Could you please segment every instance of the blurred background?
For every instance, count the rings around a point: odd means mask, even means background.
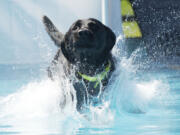
[[[101,1],[95,3],[94,5],[95,0],[84,2],[81,0],[75,1],[69,0],[65,1],[61,0],[53,0],[49,1],[39,0],[26,0],[28,1],[20,0],[1,0],[0,3],[0,46],[0,64],[28,64],[48,62],[52,59],[52,54],[53,49],[56,49],[54,45],[51,41],[47,35],[44,29],[42,22],[42,16],[45,15],[49,16],[61,32],[65,33],[68,29],[71,24],[76,20],[80,18],[94,17],[101,20]],[[88,10],[84,9],[88,7]]]

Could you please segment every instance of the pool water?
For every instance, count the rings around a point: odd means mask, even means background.
[[[78,113],[75,108],[75,102],[71,101],[69,92],[74,92],[73,88],[66,78],[61,78],[55,81],[51,81],[47,76],[46,70],[54,56],[57,50],[53,43],[48,36],[44,29],[41,19],[43,15],[49,16],[60,31],[65,33],[74,20],[81,18],[86,18],[94,13],[97,18],[101,21],[100,5],[94,4],[95,0],[86,1],[84,5],[80,4],[83,0],[71,2],[60,0],[53,0],[49,1],[39,0],[33,0],[29,1],[21,0],[0,0],[0,11],[4,14],[1,14],[0,29],[0,39],[1,43],[0,58],[0,135],[92,135],[180,135],[180,91],[180,58],[159,58],[157,62],[152,59],[146,58],[145,54],[142,48],[134,52],[130,58],[125,57],[126,54],[125,47],[117,44],[113,51],[113,55],[116,60],[116,69],[112,76],[102,103],[96,106],[90,106],[90,110],[82,114]],[[149,48],[155,47],[150,53],[155,53],[157,57],[160,53],[156,52],[156,40],[149,45]],[[63,109],[60,107],[64,97],[65,94],[68,102]],[[81,9],[88,6],[88,10]],[[169,40],[170,43],[175,38],[173,38]],[[159,20],[152,20],[154,23]],[[117,39],[122,39],[120,35]],[[22,64],[24,63],[33,63],[31,64]],[[160,20],[159,25],[163,22]],[[151,24],[151,20],[147,21]],[[162,24],[163,28],[166,26]]]
[[[113,53],[117,60],[116,65],[116,69],[111,79],[107,92],[104,97],[103,103],[97,106],[91,106],[90,111],[80,114],[76,111],[74,102],[69,99],[64,109],[60,109],[60,103],[63,97],[63,92],[65,89],[68,96],[68,92],[73,90],[73,87],[68,82],[62,78],[58,81],[51,81],[46,74],[47,63],[32,65],[0,65],[0,131],[0,135],[14,134],[21,135],[98,135],[149,135],[180,135],[180,71],[177,65],[173,68],[166,63],[163,67],[156,63],[151,63],[156,68],[145,68],[148,64],[140,65],[144,68],[139,68],[141,61],[138,60],[138,65],[134,57],[138,56],[138,53],[129,58],[121,57],[116,51]],[[61,80],[64,84],[59,83]]]

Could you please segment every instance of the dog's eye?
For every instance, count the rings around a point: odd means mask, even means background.
[[[79,26],[74,26],[72,30],[76,30],[79,29]]]
[[[81,23],[80,20],[76,22],[72,29],[72,30],[76,30],[80,28],[81,27]]]
[[[95,30],[95,31],[99,29],[99,26],[95,23],[89,23],[88,25],[90,29]]]

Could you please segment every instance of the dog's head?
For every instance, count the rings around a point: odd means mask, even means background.
[[[61,47],[63,53],[68,60],[72,63],[77,63],[77,62],[90,64],[91,65],[98,65],[103,63],[107,58],[110,54],[111,50],[113,47],[115,43],[116,38],[114,32],[113,34],[112,30],[107,27],[97,20],[92,18],[83,20],[78,20],[74,23],[73,24],[65,35],[59,32],[50,20],[45,16],[44,18],[43,16],[43,21],[46,27],[46,29],[48,33],[57,46]]]

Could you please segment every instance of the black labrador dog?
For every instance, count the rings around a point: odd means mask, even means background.
[[[104,90],[108,83],[110,77],[114,68],[114,62],[111,53],[112,48],[115,44],[116,38],[115,34],[113,33],[111,29],[104,25],[99,21],[95,19],[91,18],[82,20],[78,20],[74,23],[72,25],[66,34],[63,34],[57,30],[57,29],[48,17],[44,15],[43,22],[45,26],[47,32],[56,45],[59,49],[53,60],[51,65],[48,70],[48,73],[51,78],[54,78],[58,73],[56,69],[60,63],[63,65],[63,71],[58,72],[64,72],[66,77],[69,77],[70,79],[75,78],[72,82],[76,92],[77,106],[77,110],[82,110],[84,104],[90,103],[94,99],[100,96]],[[72,76],[73,73],[73,77]]]

